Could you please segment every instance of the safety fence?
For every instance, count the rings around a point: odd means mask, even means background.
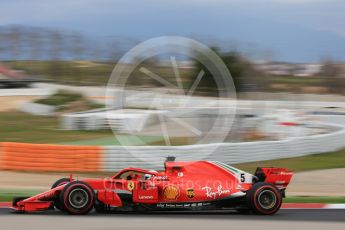
[[[112,172],[117,171],[125,167],[141,167],[157,169],[162,169],[164,160],[168,156],[176,156],[178,160],[195,160],[202,159],[222,161],[229,164],[286,158],[336,151],[345,148],[345,129],[343,128],[335,132],[326,134],[294,138],[278,141],[271,141],[232,143],[211,144],[184,146],[105,146],[101,147],[93,146],[70,146],[43,144],[11,143],[1,143],[0,158],[0,169],[7,170],[30,171],[82,172]]]
[[[41,144],[13,143],[6,142],[1,144],[0,163],[0,168],[4,170],[33,171],[45,171],[68,172],[91,172],[102,171],[102,166],[101,162],[102,154],[102,148],[95,146],[67,146],[61,145]]]
[[[136,167],[149,167],[157,169],[161,169],[166,156],[175,156],[179,160],[193,160],[198,159],[215,160],[224,162],[230,164],[250,162],[295,157],[336,151],[345,148],[345,128],[333,133],[318,135],[303,137],[293,138],[277,141],[267,141],[253,142],[231,143],[212,144],[202,145],[185,146],[165,147],[155,146],[135,147],[137,146],[123,148],[119,146],[108,146],[104,147],[102,162],[104,171],[115,171],[121,169],[125,165]]]

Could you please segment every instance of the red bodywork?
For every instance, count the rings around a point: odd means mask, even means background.
[[[244,198],[253,185],[259,181],[263,181],[268,182],[276,186],[280,191],[284,192],[292,177],[292,172],[286,169],[280,168],[258,168],[255,175],[243,171],[220,162],[203,161],[189,162],[171,162],[165,162],[165,171],[158,172],[135,168],[125,168],[111,178],[97,179],[88,179],[80,180],[86,183],[94,190],[96,199],[100,203],[109,208],[114,207],[118,208],[128,206],[135,207],[139,205],[150,205],[156,208],[188,208],[195,209],[199,207],[205,207],[212,204],[217,201],[228,200],[240,201]],[[14,209],[27,212],[44,210],[54,208],[54,202],[67,184],[64,184],[40,194],[20,201],[14,204]]]

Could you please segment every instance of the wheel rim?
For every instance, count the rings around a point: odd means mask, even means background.
[[[89,195],[88,194],[85,190],[81,189],[75,189],[71,191],[69,195],[69,202],[72,207],[78,209],[85,207],[88,203],[89,199]]]
[[[269,190],[265,190],[261,192],[258,197],[258,201],[261,207],[265,209],[272,209],[275,205],[277,201],[277,199],[276,195],[273,191]]]

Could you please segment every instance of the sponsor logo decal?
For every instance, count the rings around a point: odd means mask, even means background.
[[[191,199],[195,197],[195,194],[194,189],[187,189],[186,191],[187,197]]]
[[[215,198],[219,197],[224,194],[229,194],[230,192],[230,190],[228,189],[223,189],[222,185],[219,185],[215,191],[210,187],[206,186],[201,189],[206,191],[206,195],[208,198],[217,199]]]
[[[144,200],[154,199],[154,197],[152,196],[139,196],[139,199]]]
[[[178,197],[180,192],[179,191],[178,187],[174,185],[169,185],[165,187],[163,191],[164,198],[167,200],[176,200]]]
[[[169,180],[168,176],[158,176],[154,177],[157,181],[168,181]]]
[[[129,181],[127,187],[129,191],[131,191],[135,188],[134,183],[133,181]]]
[[[158,203],[156,207],[159,208],[198,208],[206,206],[210,206],[212,204],[210,203]]]

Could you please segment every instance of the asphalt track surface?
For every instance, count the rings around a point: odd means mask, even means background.
[[[6,208],[0,209],[0,230],[8,229],[13,230],[19,229],[23,230],[38,229],[54,229],[64,230],[68,229],[79,230],[91,230],[95,229],[106,230],[112,230],[116,229],[123,230],[137,229],[164,230],[168,230],[172,229],[177,230],[187,230],[194,229],[198,230],[209,229],[254,229],[286,229],[290,230],[329,229],[345,229],[345,210],[329,209],[290,209],[280,210],[276,215],[270,216],[242,215],[234,211],[212,212],[172,212],[168,213],[164,212],[140,213],[120,213],[100,214],[94,213],[84,216],[73,216],[56,211],[52,211],[28,214],[17,214]]]

